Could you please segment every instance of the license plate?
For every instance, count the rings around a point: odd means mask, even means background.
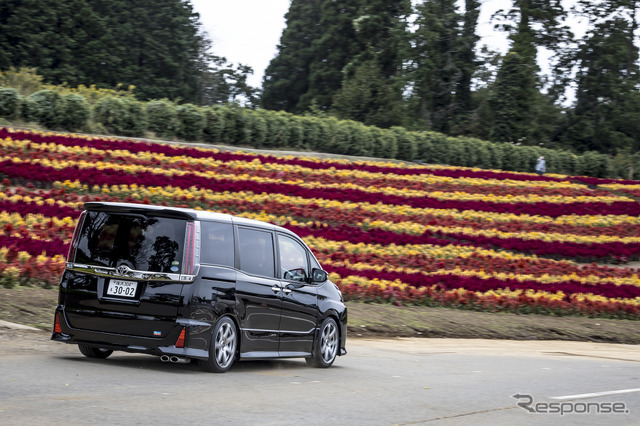
[[[112,296],[127,297],[131,298],[135,297],[137,286],[137,282],[132,281],[116,280],[118,279],[110,281],[107,291],[107,295]]]

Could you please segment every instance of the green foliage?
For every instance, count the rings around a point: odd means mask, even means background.
[[[412,34],[413,48],[411,54],[413,64],[408,78],[415,83],[415,88],[410,99],[410,120],[415,123],[427,123],[433,131],[448,132],[455,119],[456,111],[460,109],[458,102],[464,99],[456,99],[455,94],[459,85],[467,85],[463,90],[470,91],[470,77],[475,67],[473,60],[473,49],[476,39],[473,35],[465,37],[460,33],[460,22],[463,16],[458,13],[455,0],[421,2],[416,8],[416,31]],[[467,2],[469,7],[467,16],[471,18],[472,14],[477,11],[478,5]],[[468,22],[466,30],[474,34],[475,22]],[[461,54],[468,54],[467,62],[463,63],[458,59]],[[461,72],[464,66],[466,73]]]
[[[361,124],[353,121],[343,120],[339,122],[337,129],[335,149],[334,153],[345,155],[366,155],[364,151],[364,138],[360,129]]]
[[[413,132],[416,142],[416,160],[420,161],[424,161],[428,158],[431,158],[431,153],[433,149],[431,141],[427,135],[423,132]]]
[[[448,163],[450,156],[450,148],[447,142],[446,136],[444,134],[435,132],[422,132],[423,137],[428,141],[431,147],[431,151],[429,153],[429,157],[424,158],[423,160],[429,163],[436,164],[450,164]]]
[[[206,125],[206,117],[202,109],[192,104],[179,105],[176,110],[177,114],[178,126],[177,136],[188,141],[193,141],[202,140],[203,135],[203,131]]]
[[[147,129],[155,134],[156,137],[162,138],[171,139],[176,135],[179,126],[178,117],[175,105],[166,99],[151,101],[145,104],[145,108],[147,119]]]
[[[256,147],[262,147],[267,140],[268,136],[268,129],[267,120],[263,116],[256,113],[252,111],[246,111],[250,120],[250,139],[249,143]]]
[[[34,93],[29,96],[28,117],[34,120],[40,124],[50,129],[55,129],[59,128],[62,122],[62,117],[65,111],[64,108],[64,101],[61,95],[51,90],[41,90]]]
[[[389,129],[381,129],[374,127],[368,127],[373,146],[372,147],[372,155],[376,157],[393,159],[398,158],[398,141],[395,132]]]
[[[321,138],[323,133],[321,124],[322,120],[315,117],[309,116],[300,116],[296,118],[302,127],[303,137],[303,143],[305,148],[311,149],[315,149],[322,144]]]
[[[265,147],[284,147],[288,146],[290,134],[288,114],[284,112],[277,112],[266,110],[260,110],[259,112],[266,122],[267,132],[265,143]]]
[[[297,117],[293,116],[288,116],[288,125],[289,131],[288,146],[295,149],[301,149],[305,146],[304,135],[305,129],[302,123]]]
[[[592,35],[584,40],[576,56],[579,64],[577,75],[577,102],[567,130],[563,136],[563,140],[579,151],[594,150],[612,155],[629,149],[635,151],[640,149],[640,75],[638,63],[639,52],[633,36],[637,24],[630,23],[627,19],[617,17],[598,23]],[[636,15],[640,10],[635,10]]]
[[[72,131],[79,131],[87,129],[89,119],[91,114],[91,109],[89,104],[83,96],[71,93],[64,96],[63,99],[63,111],[60,123],[62,128]]]
[[[576,174],[581,175],[599,177],[608,177],[611,170],[610,160],[607,156],[593,151],[589,151],[579,156],[578,163],[576,169]]]
[[[332,109],[339,118],[355,120],[370,125],[386,128],[402,124],[404,113],[402,98],[403,88],[400,77],[402,71],[404,55],[409,45],[406,19],[411,14],[411,4],[409,0],[398,0],[391,2],[384,0],[371,0],[363,3],[357,17],[353,22],[357,42],[362,46],[361,51],[354,56],[343,70],[343,80],[340,88],[334,96]]]
[[[43,89],[43,80],[42,76],[37,74],[37,70],[34,68],[21,68],[18,70],[14,67],[9,67],[9,69],[5,71],[0,71],[0,86],[15,89],[19,94],[24,96],[29,95],[39,90]]]
[[[285,16],[286,22],[278,47],[278,53],[271,61],[265,71],[265,76],[263,82],[263,92],[261,98],[261,107],[271,110],[282,110],[294,113],[303,113],[310,104],[302,102],[302,98],[309,89],[311,80],[309,74],[315,58],[314,45],[322,36],[322,27],[316,23],[320,20],[321,10],[320,0],[292,0],[288,11]]]
[[[329,117],[325,119],[319,119],[319,134],[318,138],[319,144],[311,147],[318,151],[325,152],[334,152],[335,147],[337,143],[337,130],[339,121],[334,117]]]
[[[20,99],[17,90],[9,88],[0,87],[0,117],[4,117],[10,119],[16,118],[19,112],[20,108]]]
[[[205,108],[205,126],[203,130],[203,140],[210,143],[216,143],[221,141],[222,136],[224,129],[224,114],[221,108],[217,106],[213,106]]]
[[[548,160],[547,162],[549,171],[550,169],[558,173],[573,174],[575,173],[578,161],[578,157],[574,154],[568,151],[562,150],[545,150],[545,156]]]
[[[231,144],[237,144],[238,138],[238,134],[236,126],[237,117],[238,113],[237,112],[238,108],[234,106],[230,106],[221,108],[222,118],[221,122],[222,124],[222,131],[220,135],[221,142]]]
[[[493,162],[492,153],[490,147],[491,143],[484,141],[476,139],[467,139],[467,144],[470,150],[473,150],[475,153],[474,163],[473,167],[477,167],[487,169],[492,168]]]
[[[399,159],[408,161],[412,161],[417,158],[418,152],[418,147],[415,135],[405,129],[401,127],[392,127],[391,130],[395,137],[398,149],[396,156]]]
[[[144,136],[146,128],[146,115],[144,109],[144,104],[132,98],[125,97],[121,99],[124,106],[124,111],[122,135],[126,136],[137,137]]]
[[[527,140],[531,133],[532,113],[533,106],[531,102],[537,92],[535,76],[535,71],[518,53],[511,51],[505,55],[489,100],[494,115],[491,127],[491,140],[499,142],[506,142],[521,143]]]
[[[503,144],[491,143],[487,143],[487,149],[489,156],[489,160],[490,168],[503,169],[503,165],[504,153]]]
[[[114,134],[134,137],[143,135],[146,127],[146,121],[144,111],[141,103],[129,98],[120,98],[107,96],[101,99],[93,106],[93,115],[95,122],[99,124],[108,132]]]
[[[374,60],[363,63],[354,69],[353,75],[347,77],[344,81],[341,88],[334,97],[332,111],[338,118],[355,120],[366,124],[386,128],[402,123],[403,111],[402,102],[400,93],[394,89],[391,83],[381,75],[381,70]]]
[[[141,99],[180,98],[190,101],[195,100],[197,68],[194,59],[198,57],[200,44],[199,25],[190,3],[183,0],[125,2],[121,0],[108,1],[78,0],[56,1],[50,0],[13,1],[3,3],[0,7],[0,68],[37,68],[45,82],[59,85],[67,82],[71,86],[95,84],[101,87],[114,87],[119,83],[136,86],[136,92]]]
[[[236,118],[235,122],[236,126],[236,143],[242,145],[253,145],[252,140],[252,136],[253,122],[252,117],[253,115],[251,111],[243,108],[236,108]]]

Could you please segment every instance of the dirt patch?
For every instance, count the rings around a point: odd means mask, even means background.
[[[485,313],[443,308],[415,307],[407,306],[403,307],[381,304],[368,304],[348,301],[348,326],[349,337],[374,337],[378,338],[399,337],[428,337],[474,339],[545,340],[558,340],[633,344],[640,344],[640,336],[637,331],[640,325],[639,321],[621,320],[595,319],[581,317],[560,317],[536,315],[520,315],[504,313]],[[34,287],[18,287],[10,289],[0,288],[0,320],[31,326],[41,330],[50,331],[53,325],[53,315],[57,301],[57,289],[50,290]]]
[[[640,336],[637,332],[640,323],[636,321],[578,317],[568,316],[521,315],[506,313],[489,313],[440,308],[383,305],[349,302],[348,307],[350,336],[367,337],[431,337],[477,339],[546,340],[561,340],[612,343],[640,344]]]
[[[44,330],[51,330],[53,326],[54,312],[57,302],[58,293],[56,289],[44,289],[36,287],[17,287],[9,289],[0,287],[0,320],[26,325]]]

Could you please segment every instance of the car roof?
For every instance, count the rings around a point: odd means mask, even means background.
[[[272,230],[277,230],[295,236],[295,233],[277,225],[253,219],[245,218],[228,214],[214,212],[203,210],[168,206],[132,203],[110,202],[84,202],[84,210],[120,213],[141,213],[152,212],[153,215],[189,220],[211,220],[221,222],[227,222],[242,225],[252,226]]]

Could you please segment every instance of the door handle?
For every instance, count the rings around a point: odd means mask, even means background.
[[[283,288],[282,291],[286,294],[292,293],[291,292],[292,290],[288,288]]]
[[[276,293],[282,290],[282,288],[277,286],[274,286],[271,288],[274,293]]]

